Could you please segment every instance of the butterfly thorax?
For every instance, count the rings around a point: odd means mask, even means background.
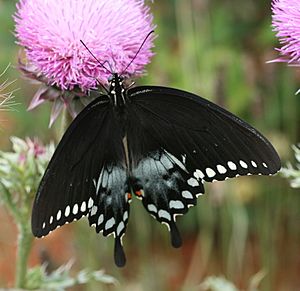
[[[118,108],[119,109],[124,108],[124,106],[126,103],[125,89],[123,83],[123,78],[121,77],[116,73],[114,73],[110,81],[109,94],[109,96],[114,107]]]
[[[127,114],[126,105],[127,97],[125,88],[123,82],[123,78],[121,77],[116,73],[114,73],[110,79],[109,82],[110,82],[109,93],[110,102],[113,110],[114,117],[118,124],[122,138],[126,137],[126,130],[127,118],[128,118]]]

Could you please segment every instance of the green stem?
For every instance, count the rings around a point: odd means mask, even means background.
[[[2,197],[4,203],[7,207],[9,211],[10,211],[12,215],[18,223],[21,221],[21,216],[17,209],[16,205],[15,204],[12,199],[11,195],[6,187],[4,187],[4,185],[0,183],[0,186],[2,186],[3,194]]]
[[[29,223],[28,225],[27,221],[24,223],[19,223],[18,226],[19,231],[17,248],[16,273],[16,288],[26,288],[26,279],[28,264],[28,260],[30,252],[32,245],[33,237],[31,233]]]

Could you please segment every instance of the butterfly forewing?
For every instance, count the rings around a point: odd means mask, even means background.
[[[185,165],[188,171],[194,174],[195,178],[207,181],[222,180],[239,175],[260,174],[267,175],[276,173],[280,167],[280,159],[271,144],[255,129],[234,115],[207,100],[193,94],[170,88],[146,86],[130,89],[128,93],[135,113],[142,126],[161,147],[176,156],[185,156]]]
[[[98,178],[105,161],[109,160],[114,161],[123,161],[122,141],[118,132],[119,128],[115,128],[115,123],[108,106],[108,101],[97,99],[88,106],[83,111],[70,126],[58,146],[47,168],[38,190],[34,204],[32,220],[32,227],[33,233],[37,236],[41,236],[46,234],[57,226],[62,224],[66,221],[71,221],[79,218],[83,215],[87,214],[93,205],[95,200],[95,182]]]

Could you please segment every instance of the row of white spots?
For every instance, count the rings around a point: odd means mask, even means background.
[[[67,205],[64,211],[59,209],[56,215],[57,216],[50,216],[49,222],[50,226],[54,221],[55,217],[57,222],[58,221],[62,218],[63,214],[65,218],[68,218],[72,212],[73,215],[77,215],[79,211],[79,210],[84,213],[86,210],[92,208],[94,202],[92,198],[89,198],[88,202],[84,201],[81,204],[79,208],[79,206],[76,202],[72,208],[72,210],[70,205]],[[46,226],[46,222],[43,222],[42,226],[43,230]]]
[[[217,175],[216,171],[211,168],[206,168],[205,171],[206,175],[208,178],[212,178]],[[205,176],[203,172],[201,170],[197,169],[194,173],[194,177],[199,180],[204,178]],[[218,164],[216,167],[219,174],[226,174],[227,170],[223,165]],[[228,168],[233,171],[235,171],[237,170],[237,166],[234,162],[230,161],[228,161],[227,164]],[[241,160],[240,159],[239,164],[240,166],[245,169],[248,169],[248,165],[245,161]],[[251,161],[251,165],[255,168],[259,167],[255,161]],[[190,182],[190,184],[189,181],[193,181],[190,179],[188,181],[188,184],[192,186],[196,184],[194,182]],[[268,167],[266,163],[262,163],[262,164],[265,168],[269,168]]]
[[[157,214],[159,218],[163,218],[169,220],[171,220],[171,216],[169,212],[165,210],[161,209],[158,211],[156,206],[153,204],[147,204],[149,205],[147,207],[150,212],[158,213]],[[168,207],[178,209],[184,208],[184,204],[180,201],[178,200],[171,200]]]
[[[123,221],[121,221],[118,225],[114,234],[115,237],[115,233],[118,237],[119,236],[125,227],[125,222],[127,221],[128,217],[128,211],[125,211],[123,215]],[[116,221],[114,217],[111,217],[111,218],[107,220],[104,226],[104,229],[107,230],[108,230],[114,227],[116,223]],[[101,214],[98,219],[98,225],[100,225],[103,223],[104,219],[104,215],[102,214]],[[96,226],[95,224],[91,226]]]

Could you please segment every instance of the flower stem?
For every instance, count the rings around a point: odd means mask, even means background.
[[[72,118],[69,112],[65,106],[63,109],[62,117],[61,122],[60,132],[59,130],[57,141],[58,140],[60,140],[64,134],[68,127],[72,121]]]
[[[17,249],[16,271],[16,288],[26,288],[26,279],[28,264],[28,259],[32,245],[33,236],[32,236],[29,223],[27,221],[24,223],[19,223],[18,226],[19,231]]]

